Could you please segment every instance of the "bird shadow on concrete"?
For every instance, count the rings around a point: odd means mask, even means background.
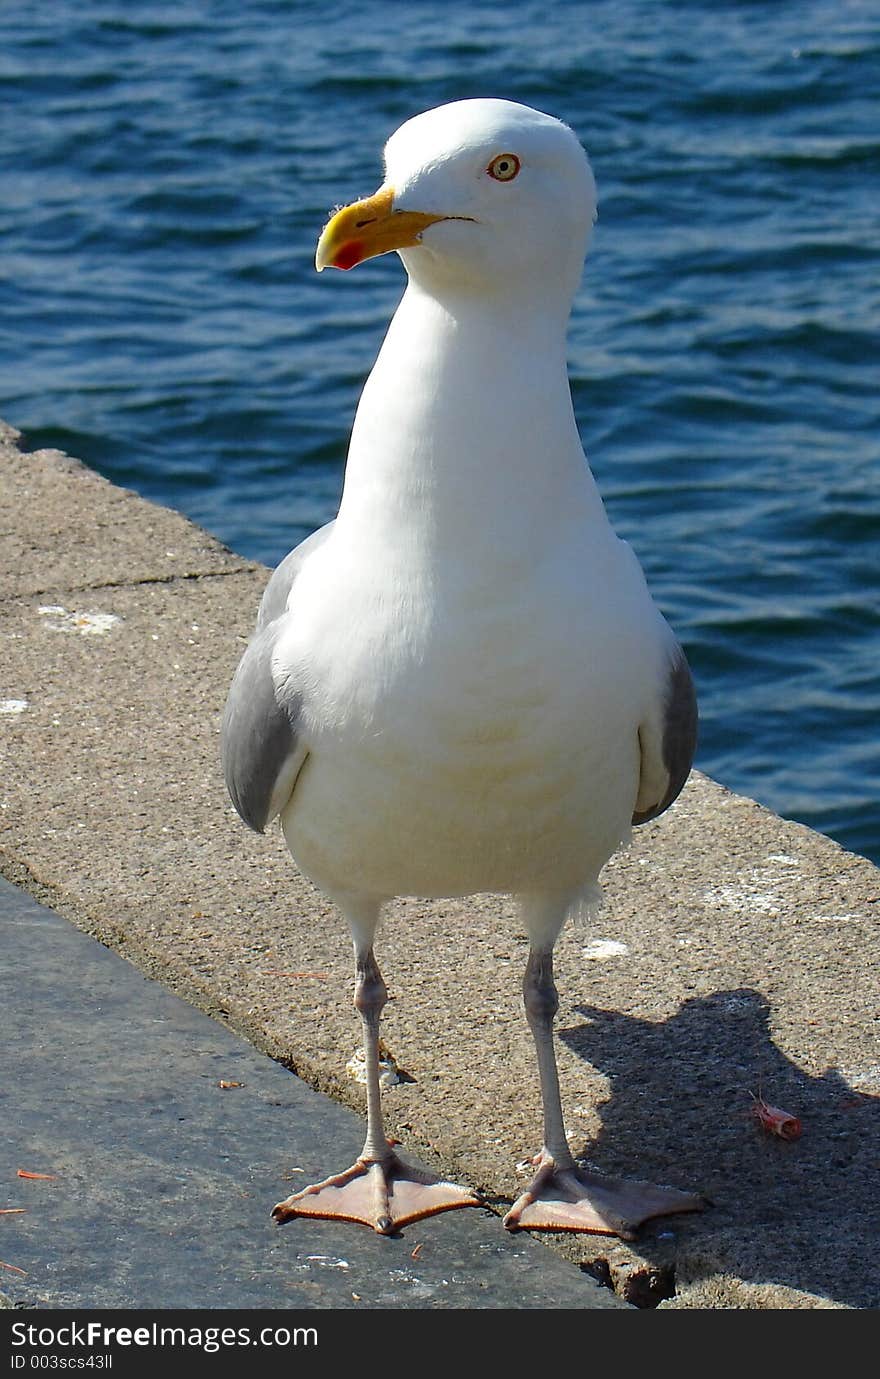
[[[679,1238],[679,1266],[692,1280],[720,1273],[755,1284],[779,1284],[858,1309],[880,1306],[875,1258],[880,1230],[880,1098],[855,1091],[840,1071],[832,1068],[813,1077],[777,1048],[770,1033],[771,1003],[758,991],[746,988],[686,1000],[672,1017],[656,1022],[585,1004],[577,1007],[585,1022],[558,1030],[561,1041],[610,1079],[610,1098],[601,1106],[602,1128],[598,1137],[573,1150],[602,1171],[701,1191],[713,1205],[703,1214],[647,1223],[638,1240],[639,1253],[664,1255],[670,1230]],[[789,1142],[763,1130],[754,1116],[754,1096],[799,1117],[803,1134]]]

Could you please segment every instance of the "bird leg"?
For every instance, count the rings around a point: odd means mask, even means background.
[[[553,1023],[558,1007],[558,996],[553,979],[552,948],[531,949],[524,979],[524,1000],[527,1018],[535,1042],[542,1095],[544,1126],[544,1147],[532,1162],[538,1171],[528,1189],[517,1200],[503,1220],[507,1229],[542,1229],[614,1234],[632,1240],[639,1226],[650,1217],[701,1209],[705,1204],[700,1196],[675,1189],[601,1176],[578,1167],[569,1149],[563,1121],[556,1059],[553,1044]]]
[[[342,1219],[369,1225],[379,1234],[389,1235],[407,1223],[450,1209],[479,1204],[478,1199],[467,1190],[405,1163],[389,1144],[384,1130],[379,1079],[379,1029],[381,1013],[387,999],[387,990],[371,946],[356,953],[355,1005],[362,1017],[367,1089],[367,1131],[362,1153],[350,1168],[304,1189],[274,1207],[272,1214],[278,1222],[297,1216]]]

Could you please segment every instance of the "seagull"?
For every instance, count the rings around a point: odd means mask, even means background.
[[[363,1152],[352,1166],[296,1193],[273,1208],[276,1220],[306,1216],[363,1222],[382,1235],[439,1211],[479,1204],[474,1192],[409,1165],[385,1136],[379,1086],[380,1016],[388,994],[373,948],[382,907],[394,897],[440,898],[492,893],[514,897],[530,944],[523,985],[525,1013],[535,1043],[543,1106],[543,1141],[533,1180],[503,1219],[507,1228],[595,1231],[630,1237],[646,1218],[702,1207],[696,1193],[597,1176],[575,1162],[565,1135],[553,1038],[558,999],[553,973],[553,947],[569,913],[597,896],[600,869],[638,825],[667,810],[688,777],[696,740],[697,702],[683,650],[653,602],[637,559],[612,530],[582,448],[573,412],[566,363],[566,328],[596,212],[596,183],[574,131],[553,117],[508,100],[470,99],[428,110],[402,124],[385,146],[385,180],[375,195],[335,212],[319,238],[315,267],[345,269],[395,250],[409,280],[357,407],[338,516],[291,552],[273,573],[261,601],[256,630],[233,678],[222,722],[222,758],[230,797],[244,822],[258,832],[277,816],[296,866],[341,910],[351,934],[366,1067],[367,1127]]]

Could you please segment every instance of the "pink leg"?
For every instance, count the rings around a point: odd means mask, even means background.
[[[650,1217],[702,1209],[705,1204],[701,1197],[675,1189],[603,1177],[579,1168],[572,1157],[565,1135],[552,1030],[559,1000],[553,979],[552,947],[531,949],[524,979],[524,1000],[528,1022],[535,1041],[542,1093],[544,1124],[544,1148],[534,1161],[538,1171],[528,1189],[517,1200],[503,1220],[508,1229],[546,1229],[615,1234],[627,1239],[633,1238],[639,1226]]]
[[[342,1219],[369,1225],[379,1234],[390,1234],[407,1223],[450,1209],[479,1204],[478,1199],[463,1188],[405,1164],[389,1145],[384,1130],[379,1081],[379,1029],[381,1013],[387,999],[387,990],[371,947],[356,953],[356,981],[355,1004],[362,1017],[367,1079],[367,1133],[362,1153],[351,1168],[304,1189],[276,1205],[272,1214],[278,1222],[297,1216]]]

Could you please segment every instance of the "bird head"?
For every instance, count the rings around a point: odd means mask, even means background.
[[[413,280],[440,296],[456,289],[515,295],[538,283],[546,293],[555,290],[570,301],[578,282],[596,210],[596,188],[588,160],[573,131],[555,118],[519,104],[497,99],[473,99],[440,106],[410,119],[393,134],[385,147],[385,180],[375,195],[335,212],[320,237],[315,266],[348,269],[367,258],[397,250]]]

